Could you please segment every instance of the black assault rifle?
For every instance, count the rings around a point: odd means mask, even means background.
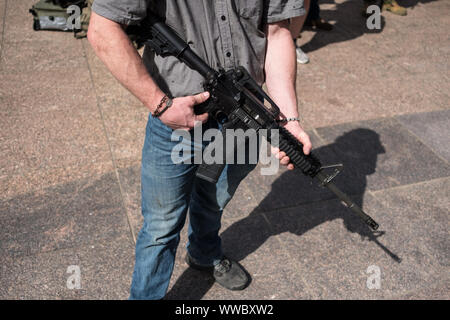
[[[194,110],[198,114],[206,112],[223,125],[222,130],[229,129],[253,129],[259,132],[264,128],[267,133],[267,141],[271,142],[271,129],[277,130],[279,138],[278,148],[286,153],[297,170],[301,170],[306,175],[317,180],[320,185],[326,187],[336,195],[350,210],[356,214],[373,230],[377,230],[379,225],[350,199],[347,195],[337,188],[332,181],[342,168],[342,165],[322,167],[321,163],[313,154],[305,155],[303,151],[303,145],[288,131],[279,124],[280,109],[252,78],[243,66],[227,71],[222,70],[216,71],[206,64],[199,56],[194,53],[187,43],[183,40],[168,26],[156,17],[150,14],[141,24],[137,30],[142,41],[161,57],[174,56],[194,70],[200,73],[206,80],[203,84],[205,91],[210,92],[210,97],[205,104],[196,106]],[[220,163],[208,164],[202,163],[196,172],[197,176],[215,184],[225,165]],[[324,168],[335,168],[334,173],[330,174],[325,173]],[[259,98],[263,98],[266,104]]]

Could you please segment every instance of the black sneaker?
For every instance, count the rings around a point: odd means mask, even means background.
[[[194,269],[202,271],[206,271],[212,274],[216,282],[227,289],[232,290],[243,290],[248,286],[250,282],[250,278],[248,274],[242,266],[237,262],[229,259],[225,257],[217,265],[208,267],[209,266],[202,266],[195,263],[190,255],[186,253],[185,260],[188,265]]]

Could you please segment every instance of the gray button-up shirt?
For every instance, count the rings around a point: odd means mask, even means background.
[[[95,0],[92,10],[101,16],[125,25],[138,24],[146,15],[148,9],[165,19],[166,24],[170,26],[185,40],[189,43],[192,49],[214,69],[222,68],[226,70],[238,66],[244,66],[258,83],[262,84],[264,80],[264,68],[266,44],[266,39],[263,29],[264,24],[276,22],[305,14],[302,0],[153,0]],[[203,91],[202,84],[203,79],[201,75],[184,64],[174,57],[161,58],[145,47],[143,58],[144,63],[153,79],[165,93],[177,97],[195,94]]]

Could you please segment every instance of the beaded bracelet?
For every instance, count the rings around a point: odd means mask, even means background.
[[[300,121],[300,118],[296,117],[291,117],[293,118],[286,118],[277,120],[277,122],[284,123],[291,121]]]
[[[160,102],[153,113],[153,117],[155,117],[157,118],[162,115],[162,113],[166,111],[172,104],[172,99],[171,99],[166,95],[164,95]],[[161,110],[160,110],[164,103],[166,103],[165,108],[164,108]]]

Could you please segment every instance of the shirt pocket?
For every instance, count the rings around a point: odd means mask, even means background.
[[[263,9],[263,0],[234,0],[238,14],[243,18],[251,20],[259,24],[261,20],[262,13]]]

